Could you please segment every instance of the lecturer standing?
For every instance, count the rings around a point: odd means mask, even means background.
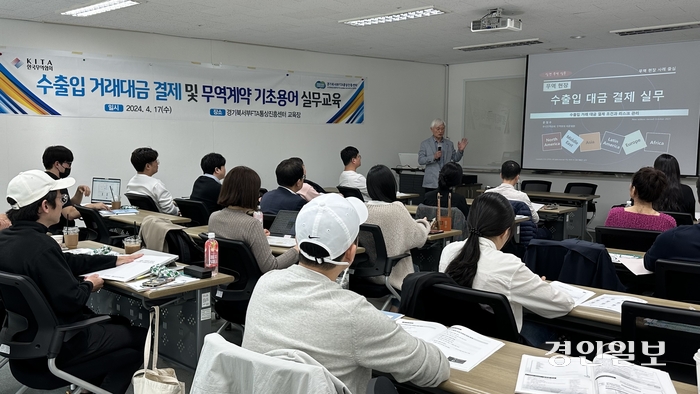
[[[420,165],[425,165],[425,171],[422,185],[426,192],[434,190],[438,188],[438,178],[441,168],[446,164],[450,162],[457,162],[461,160],[463,155],[464,150],[468,143],[467,138],[462,138],[457,145],[456,151],[453,144],[450,140],[444,138],[445,128],[445,124],[443,120],[438,118],[432,121],[430,129],[433,135],[426,140],[422,141],[418,155],[418,161]]]

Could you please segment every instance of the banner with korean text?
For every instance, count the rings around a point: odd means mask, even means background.
[[[100,118],[124,118],[240,121],[249,122],[306,123],[335,123],[362,124],[364,120],[364,78],[207,64],[184,63],[100,56],[89,56],[66,52],[4,47],[0,52],[0,115],[87,117]]]

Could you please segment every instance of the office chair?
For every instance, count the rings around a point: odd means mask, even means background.
[[[613,248],[645,252],[649,249],[654,242],[656,238],[661,232],[659,231],[633,229],[599,226],[595,228],[595,238],[596,242],[604,245],[608,248]]]
[[[365,201],[359,189],[355,188],[341,186],[337,186],[338,191],[346,198],[351,197],[355,197],[361,200],[361,201]]]
[[[696,262],[688,262],[663,259],[656,260],[655,275],[655,286],[654,297],[672,300],[682,301],[699,304],[700,302],[700,289],[697,284],[700,283],[700,263]]]
[[[219,285],[216,292],[214,308],[216,313],[227,322],[236,325],[242,332],[242,326],[245,322],[247,307],[254,288],[262,273],[256,260],[249,246],[241,241],[216,237],[219,247],[219,272],[233,276],[235,281],[226,285]],[[229,325],[223,324],[218,331],[219,333]],[[207,234],[200,234],[201,238],[205,239]]]
[[[461,241],[467,238],[466,225],[466,219],[463,213],[458,208],[452,207],[449,214],[451,218],[452,229],[461,230],[463,234],[452,237],[452,241]],[[437,217],[437,207],[427,205],[420,203],[416,209],[415,218],[421,218],[426,217],[429,221]],[[447,207],[441,207],[441,215],[448,215]]]
[[[626,291],[625,286],[621,283],[609,254],[603,245],[576,239],[569,239],[562,241],[534,239],[529,243],[523,261],[530,270],[539,276],[544,276],[549,280],[616,291]]]
[[[539,180],[525,180],[521,182],[520,189],[522,191],[537,191],[550,192],[552,184],[553,183],[549,181]]]
[[[185,264],[203,266],[204,256],[204,250],[202,246],[196,244],[190,236],[182,229],[172,229],[167,232],[165,236],[165,241],[168,248],[168,253],[179,255],[178,262]]]
[[[634,364],[652,363],[650,357],[645,354],[644,343],[656,346],[661,340],[665,345],[664,351],[653,348],[645,353],[664,353],[657,356],[657,363],[667,365],[654,367],[668,372],[673,380],[679,381],[691,384],[696,384],[696,368],[693,356],[700,346],[700,311],[625,301],[622,305],[621,323],[622,341],[634,341]]]
[[[537,224],[531,219],[517,224],[517,238],[514,236],[508,241],[504,247],[504,251],[512,253],[521,258],[524,256],[527,247],[537,234],[538,228]],[[509,200],[515,214],[531,217],[532,213],[529,207],[524,202]]]
[[[173,200],[177,205],[183,217],[191,218],[192,222],[188,223],[188,227],[194,227],[202,225],[208,225],[209,217],[211,213],[207,207],[203,202],[189,199],[179,198],[174,198]]]
[[[90,365],[98,360],[92,359],[82,363],[65,366],[62,370],[57,367],[56,359],[67,336],[71,338],[73,333],[94,324],[110,321],[110,316],[99,316],[69,324],[59,325],[57,318],[43,295],[32,280],[25,276],[0,272],[0,294],[4,302],[7,315],[0,334],[0,342],[4,345],[0,350],[0,355],[10,360],[11,370],[14,378],[22,384],[35,389],[44,390],[51,390],[74,384],[94,393],[106,394],[110,393],[70,373],[74,371],[91,371]],[[42,358],[47,358],[47,364],[30,362]]]
[[[93,240],[104,244],[121,247],[124,238],[129,236],[126,234],[121,234],[110,231],[106,222],[97,210],[78,205],[74,205],[80,214],[87,228],[94,236]]]
[[[568,183],[565,188],[564,193],[567,193],[583,195],[594,195],[597,189],[598,185],[589,183]],[[589,200],[587,203],[587,212],[592,214],[591,218],[587,218],[587,224],[591,222],[595,218],[596,212],[596,206],[594,200]]]
[[[446,326],[461,325],[469,328],[481,334],[518,343],[522,342],[513,313],[507,298],[502,294],[478,290],[448,283],[436,283],[432,281],[420,281],[420,277],[426,273],[415,273],[409,275],[404,282],[404,289],[407,289],[407,283],[411,280],[415,280],[416,285],[421,289],[413,289],[410,295],[406,294],[400,305],[399,313],[403,313],[410,317],[422,320],[438,322]],[[428,273],[433,276],[442,275],[449,278],[446,274],[434,273]]]
[[[676,221],[677,226],[686,225],[693,225],[694,223],[694,219],[692,215],[688,213],[678,212],[661,211],[664,213],[668,215],[673,217]]]
[[[401,299],[399,294],[389,283],[389,277],[394,265],[404,258],[411,255],[407,253],[394,256],[387,256],[386,245],[381,230],[378,225],[368,224],[361,224],[360,229],[359,238],[361,246],[365,247],[365,253],[356,257],[356,259],[352,266],[352,271],[349,284],[349,289],[368,298],[378,298],[390,295],[381,310],[386,310],[392,298]],[[367,280],[368,278],[384,276],[384,284],[377,284]]]
[[[130,205],[133,205],[145,210],[156,212],[161,212],[157,205],[153,200],[153,199],[148,196],[132,193],[125,193],[125,195],[129,201]]]

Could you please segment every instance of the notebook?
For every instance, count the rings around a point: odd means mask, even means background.
[[[120,193],[121,179],[109,178],[102,178],[94,177],[92,180],[91,203],[104,203],[109,205],[112,201],[120,199]]]
[[[416,153],[399,153],[399,157],[400,163],[402,167],[411,168],[423,168],[423,166],[419,165],[418,160],[418,154]]]
[[[280,210],[276,216],[269,230],[271,235],[267,237],[268,242],[271,246],[288,247],[292,247],[296,245],[296,241],[294,237],[295,233],[295,221],[299,211],[294,211]]]

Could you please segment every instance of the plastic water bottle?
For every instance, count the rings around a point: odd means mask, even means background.
[[[253,217],[258,220],[259,220],[262,225],[263,221],[263,214],[260,209],[260,206],[258,206],[256,210],[253,213]]]
[[[218,268],[219,256],[218,243],[215,238],[215,233],[209,231],[208,235],[208,239],[205,243],[204,266],[212,269],[212,276],[218,275]]]

